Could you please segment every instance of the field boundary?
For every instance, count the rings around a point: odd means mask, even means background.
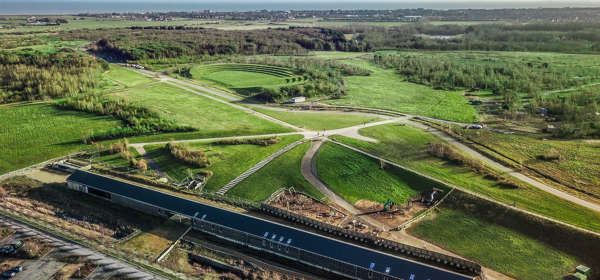
[[[556,219],[551,218],[523,209],[498,201],[484,195],[465,189],[461,187],[438,179],[409,168],[378,156],[361,150],[357,148],[342,143],[331,139],[328,140],[332,142],[363,154],[399,168],[406,171],[422,177],[433,181],[439,184],[444,185],[450,188],[455,188],[461,191],[493,203],[504,207],[509,209],[513,209],[520,212],[552,222],[564,225],[574,230],[580,231],[592,234],[600,237],[600,233],[573,225]]]

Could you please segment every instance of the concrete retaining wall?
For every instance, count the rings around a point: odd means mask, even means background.
[[[465,273],[476,275],[481,275],[481,266],[476,263],[462,259],[419,248],[374,236],[348,230],[293,213],[283,209],[264,204],[261,204],[261,210],[271,215],[279,217],[334,235],[342,237],[373,246],[385,249],[392,252],[401,254],[427,262],[436,263],[441,266],[450,268],[450,269],[463,271]]]

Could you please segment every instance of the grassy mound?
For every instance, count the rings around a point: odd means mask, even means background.
[[[276,66],[255,64],[240,64],[234,63],[232,64],[215,64],[193,67],[190,72],[194,79],[210,81],[222,86],[233,89],[243,94],[250,94],[258,91],[264,87],[275,87],[300,83],[308,78],[300,75],[290,68]]]
[[[404,203],[411,197],[418,195],[421,191],[430,190],[434,187],[442,187],[424,178],[409,173],[392,166],[387,166],[382,169],[378,161],[357,152],[332,143],[324,143],[317,157],[317,167],[320,178],[332,188],[336,193],[349,202],[353,204],[360,200],[366,200],[383,203],[388,199],[391,199],[398,203]]]

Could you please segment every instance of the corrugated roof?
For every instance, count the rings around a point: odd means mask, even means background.
[[[390,267],[389,275],[400,278],[416,280],[465,280],[474,278],[461,275],[401,258],[326,237],[269,221],[219,208],[147,188],[88,172],[78,170],[71,175],[68,180],[82,183],[111,193],[116,194],[154,205],[173,212],[192,217],[198,212],[198,217],[205,215],[204,220],[235,229],[261,237],[268,233],[269,237],[275,235],[278,240],[282,237],[286,240],[291,239],[290,245],[299,248],[362,267],[367,268],[374,264],[373,270],[383,273]]]

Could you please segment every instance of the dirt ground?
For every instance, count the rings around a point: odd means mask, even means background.
[[[345,222],[350,215],[342,208],[336,205],[326,204],[300,193],[287,191],[283,191],[277,198],[272,200],[269,204],[276,207],[301,215],[326,223],[338,226]]]
[[[386,226],[387,229],[389,229],[397,227],[410,219],[427,208],[425,205],[416,202],[411,204],[410,208],[407,209],[406,205],[395,206],[385,212],[382,212],[383,208],[382,204],[365,200],[360,200],[355,203],[355,207],[364,213],[372,213],[358,216],[367,216],[371,218],[376,220]]]

